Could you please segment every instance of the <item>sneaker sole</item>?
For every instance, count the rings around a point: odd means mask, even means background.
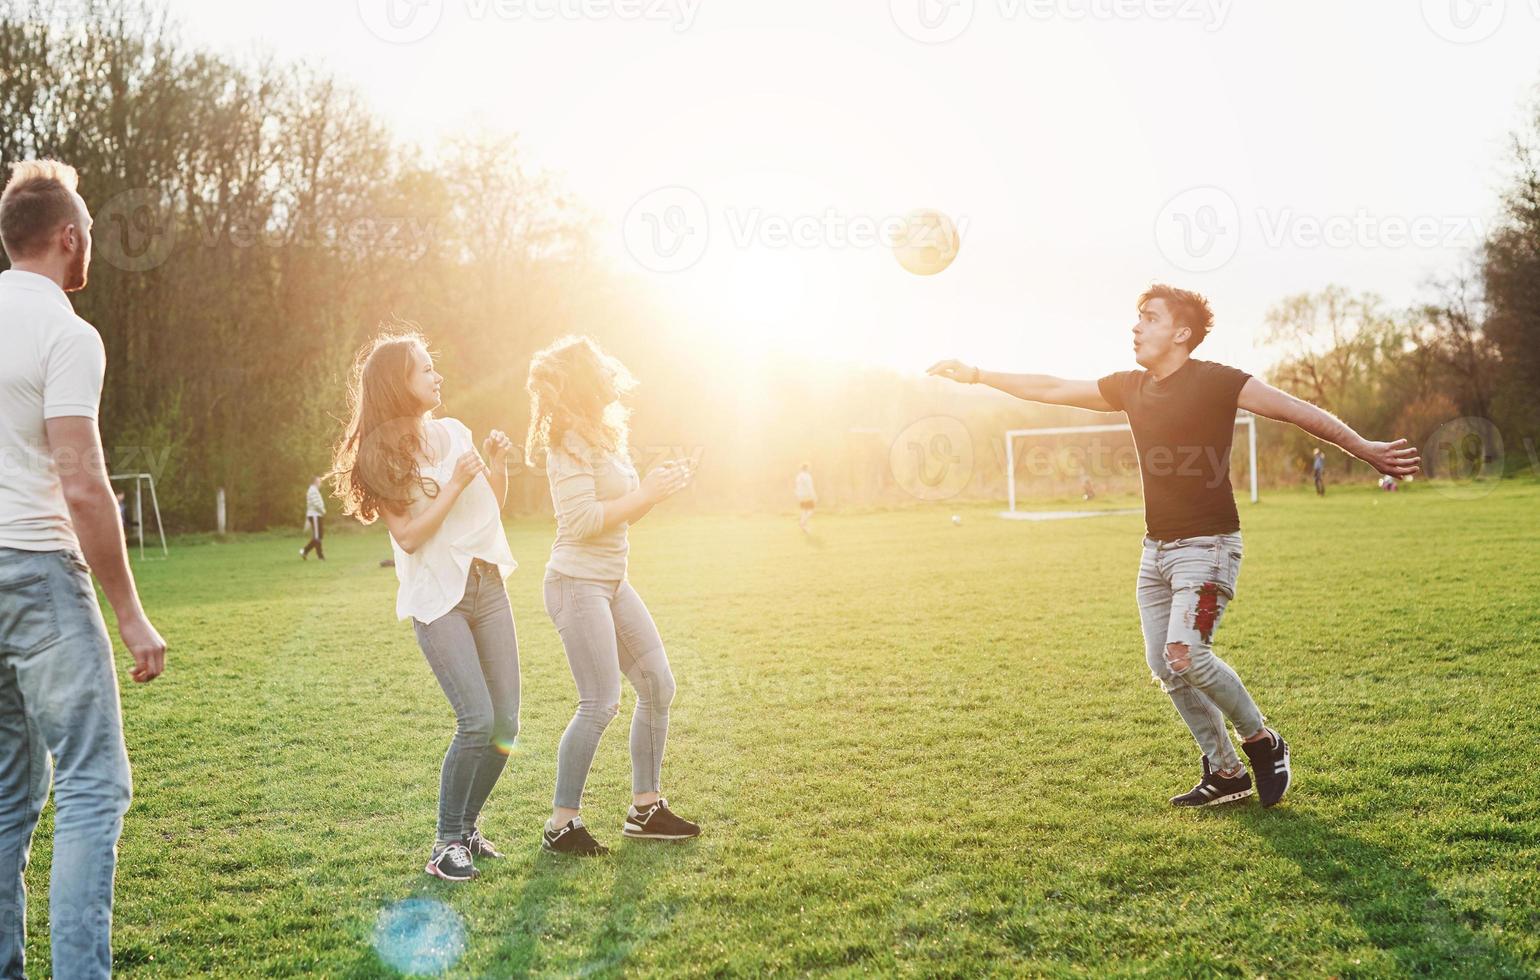
[[[453,883],[461,883],[473,880],[477,876],[474,873],[467,877],[456,877],[446,874],[430,863],[423,868],[425,873],[438,879]]]
[[[1282,776],[1283,784],[1276,798],[1269,802],[1263,799],[1262,803],[1264,807],[1272,807],[1281,801],[1290,787],[1292,780],[1292,773],[1290,763],[1290,753],[1288,745],[1284,743],[1282,760],[1283,768]]]
[[[1219,805],[1244,799],[1253,795],[1255,791],[1253,787],[1248,789],[1212,799],[1201,803],[1185,804],[1172,801],[1172,805],[1178,808],[1201,808]]]
[[[632,830],[629,824],[622,827],[622,835],[631,839],[672,841],[692,839],[699,836],[699,832],[673,835],[646,832],[642,830]]]
[[[608,849],[598,851],[578,852],[557,850],[542,840],[540,847],[542,852],[565,858],[585,858],[605,856],[609,853]]]

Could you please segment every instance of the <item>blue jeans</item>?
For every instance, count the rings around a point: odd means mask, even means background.
[[[439,842],[464,841],[475,828],[480,813],[504,768],[519,729],[520,681],[517,635],[505,586],[497,566],[478,560],[471,565],[464,597],[449,613],[429,623],[412,620],[417,641],[455,713],[458,724],[442,765],[436,836]]]
[[[131,796],[130,768],[122,733],[119,698],[112,648],[85,560],[73,551],[31,552],[0,548],[0,978],[24,978],[26,895],[24,880],[33,833],[52,784],[55,805],[54,838],[49,899],[53,976],[73,980],[111,975],[110,943],[116,847]]]
[[[1230,600],[1234,598],[1243,553],[1240,533],[1160,541],[1146,537],[1136,588],[1149,668],[1175,706],[1214,770],[1230,770],[1242,764],[1226,729],[1226,719],[1244,739],[1262,730],[1264,718],[1235,671],[1213,652],[1212,637]]]
[[[622,672],[630,679],[638,695],[629,732],[634,794],[660,791],[663,758],[675,683],[658,630],[642,599],[626,580],[604,581],[573,578],[548,569],[544,583],[544,603],[561,637],[579,697],[577,710],[563,734],[558,750],[555,807],[579,810],[584,786],[600,739],[619,711]]]

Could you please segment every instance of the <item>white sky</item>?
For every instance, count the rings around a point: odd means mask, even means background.
[[[516,130],[528,157],[555,171],[600,218],[613,259],[677,299],[682,316],[757,344],[917,370],[946,355],[993,367],[1085,376],[1129,366],[1133,299],[1153,279],[1206,291],[1219,321],[1202,355],[1259,370],[1270,358],[1257,344],[1264,310],[1283,296],[1335,282],[1407,303],[1431,274],[1456,270],[1495,213],[1509,142],[1540,82],[1540,0],[1290,0],[536,0],[172,0],[188,39],[237,54],[259,49],[317,60],[355,83],[401,135],[426,142],[467,127]],[[849,247],[821,229],[807,246],[778,245],[762,234],[741,246],[742,229],[783,221],[839,230],[922,208],[941,209],[963,226],[962,248],[952,267],[936,277],[910,276],[882,246]],[[625,230],[648,232],[654,203],[697,202],[704,212],[704,255],[684,272],[649,272],[627,254]],[[962,32],[946,43],[920,43],[898,26],[915,27],[922,3],[940,32]],[[434,28],[410,44],[382,41],[388,3],[408,33]],[[1312,221],[1344,234],[1336,245],[1312,240]],[[664,185],[686,188],[683,196],[646,196]],[[687,207],[689,233],[703,227]]]

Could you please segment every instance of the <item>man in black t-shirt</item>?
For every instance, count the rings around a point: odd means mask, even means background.
[[[1145,505],[1146,533],[1136,591],[1149,667],[1175,705],[1203,753],[1201,779],[1193,789],[1170,800],[1176,806],[1208,806],[1251,796],[1253,784],[1226,729],[1233,726],[1256,774],[1256,791],[1265,807],[1279,802],[1291,779],[1288,744],[1270,728],[1235,671],[1214,652],[1211,639],[1235,590],[1242,558],[1240,525],[1230,480],[1230,455],[1237,409],[1289,423],[1373,465],[1381,473],[1402,477],[1417,473],[1419,457],[1403,438],[1389,443],[1368,441],[1328,412],[1285,393],[1240,370],[1190,356],[1212,327],[1212,313],[1204,296],[1165,285],[1154,285],[1138,298],[1139,319],[1132,329],[1135,360],[1142,370],[1118,372],[1094,381],[989,372],[951,359],[933,365],[928,373],[964,383],[985,384],[1026,400],[1127,414],[1138,454]]]

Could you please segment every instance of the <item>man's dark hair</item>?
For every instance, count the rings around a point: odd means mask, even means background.
[[[1207,299],[1198,293],[1164,284],[1154,284],[1139,297],[1138,306],[1141,310],[1145,303],[1152,299],[1160,299],[1165,302],[1177,326],[1190,328],[1191,333],[1186,344],[1189,354],[1204,340],[1213,324],[1213,315]]]

